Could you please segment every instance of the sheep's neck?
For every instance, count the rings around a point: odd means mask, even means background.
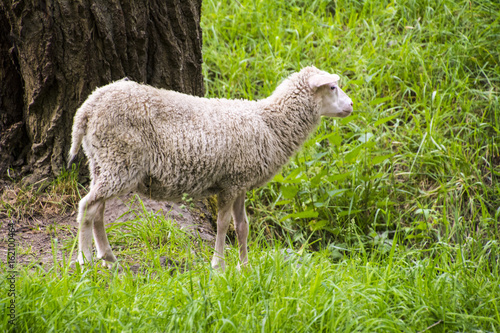
[[[320,122],[320,117],[314,115],[310,106],[299,103],[295,101],[286,102],[279,104],[262,102],[266,104],[262,109],[261,116],[268,125],[268,128],[274,132],[276,140],[276,144],[282,153],[282,157],[285,162],[297,151]]]

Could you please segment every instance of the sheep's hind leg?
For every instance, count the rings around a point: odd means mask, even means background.
[[[91,191],[80,201],[79,206],[79,212],[77,220],[79,224],[78,256],[78,262],[82,265],[86,262],[92,263],[92,230],[96,214],[98,214],[98,210],[99,202],[94,201],[94,193]]]
[[[244,267],[248,264],[247,251],[247,239],[249,231],[249,226],[248,221],[245,210],[245,193],[244,193],[238,197],[233,204],[233,212],[232,212],[239,245],[239,256],[240,262],[236,268],[240,269],[240,265]]]
[[[104,266],[111,267],[117,260],[113,253],[108,240],[105,229],[103,218],[104,220],[105,200],[100,200],[96,212],[95,219],[93,225],[93,233],[94,239],[96,243],[97,253],[97,259],[101,260],[102,258]]]
[[[225,268],[224,253],[225,239],[230,222],[232,202],[224,201],[219,195],[218,200],[219,198],[217,225],[217,234],[216,239],[214,256],[213,256],[211,264],[214,269],[220,269],[224,272]]]

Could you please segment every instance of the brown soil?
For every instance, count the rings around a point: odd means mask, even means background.
[[[31,264],[49,266],[53,264],[55,254],[58,261],[62,260],[63,254],[62,247],[67,256],[76,238],[78,230],[76,207],[66,207],[66,209],[52,209],[49,204],[43,211],[33,211],[18,218],[9,218],[5,210],[0,210],[0,259],[6,263],[7,253],[9,224],[14,223],[15,228],[16,258],[17,265],[26,265]],[[141,197],[143,204],[148,211],[157,212],[175,221],[180,227],[190,232],[208,243],[214,243],[215,237],[215,231],[207,208],[202,201],[189,208],[183,208],[181,204],[166,202],[161,202]],[[129,220],[136,217],[142,210],[132,194],[112,199],[106,202],[105,217],[105,224],[108,225],[115,222]],[[76,249],[73,254],[72,260],[76,260]],[[56,253],[52,253],[54,248],[58,248]],[[4,182],[1,186],[6,186]]]

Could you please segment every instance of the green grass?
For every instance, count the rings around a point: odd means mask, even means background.
[[[488,246],[468,255],[466,260],[463,252],[473,249],[469,244],[459,248],[440,243],[428,252],[407,249],[397,246],[395,242],[387,254],[375,253],[368,254],[362,248],[347,255],[340,260],[334,260],[332,251],[326,250],[314,253],[287,251],[278,243],[269,245],[263,241],[252,241],[250,256],[251,267],[240,272],[235,269],[237,253],[235,247],[228,251],[230,265],[225,273],[211,271],[207,257],[211,249],[201,248],[193,255],[189,249],[191,243],[177,232],[177,258],[185,258],[188,269],[184,272],[161,269],[150,254],[143,255],[143,266],[137,275],[127,269],[121,274],[95,266],[87,269],[71,268],[64,262],[55,262],[54,267],[43,269],[39,267],[21,270],[18,279],[16,305],[18,331],[36,332],[115,331],[152,332],[160,331],[287,332],[356,332],[417,332],[436,324],[434,331],[495,332],[499,330],[500,267],[494,256],[498,254],[498,244],[491,242]],[[127,231],[131,237],[141,238],[150,226],[144,225]],[[172,225],[169,221],[159,218],[155,222],[167,229]],[[154,253],[157,257],[168,252],[159,243]],[[5,316],[0,327],[8,327]],[[119,237],[116,230],[112,230],[113,237]]]
[[[251,224],[249,268],[241,272],[236,271],[237,247],[229,247],[227,271],[214,273],[209,266],[212,249],[202,241],[176,228],[170,219],[141,212],[133,221],[114,226],[109,231],[110,240],[126,270],[120,274],[97,267],[73,268],[64,260],[49,268],[21,268],[16,282],[17,331],[114,331],[315,332],[500,332],[500,185],[500,117],[499,96],[500,74],[500,5],[494,1],[320,1],[292,0],[284,1],[203,1],[202,23],[204,43],[204,73],[208,97],[260,99],[270,94],[285,76],[309,64],[341,75],[343,89],[354,99],[355,115],[344,119],[325,119],[303,148],[271,183],[248,194],[247,207]],[[0,307],[3,311],[10,300],[6,284],[1,285]],[[177,268],[163,268],[159,257],[175,260]],[[141,263],[138,274],[129,271],[126,266]],[[3,316],[0,329],[13,329]]]
[[[404,233],[406,242],[423,246],[436,241],[457,242],[458,238],[499,239],[500,199],[499,107],[500,55],[497,39],[500,34],[500,4],[490,1],[287,1],[241,1],[232,5],[218,1],[205,1],[203,27],[205,35],[204,68],[208,96],[255,99],[267,96],[284,76],[307,65],[312,65],[341,75],[344,88],[354,101],[355,115],[343,120],[326,119],[304,148],[268,186],[252,193],[249,208],[260,224],[268,225],[271,237],[288,238],[286,231],[294,230],[293,244],[302,243],[311,236],[323,246],[332,242],[352,244],[352,228],[358,228],[365,236],[399,228]]]

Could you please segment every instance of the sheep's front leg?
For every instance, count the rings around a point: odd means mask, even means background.
[[[223,204],[219,196],[219,209],[217,221],[217,234],[216,239],[214,256],[213,256],[211,264],[214,269],[221,269],[223,272],[225,268],[224,253],[225,239],[226,235],[230,222],[232,202]]]
[[[239,248],[239,256],[240,262],[238,265],[238,269],[242,266],[246,266],[248,262],[247,253],[247,239],[249,231],[249,226],[248,221],[245,210],[245,198],[246,194],[244,193],[238,197],[233,204],[233,209],[232,213],[238,240]]]

